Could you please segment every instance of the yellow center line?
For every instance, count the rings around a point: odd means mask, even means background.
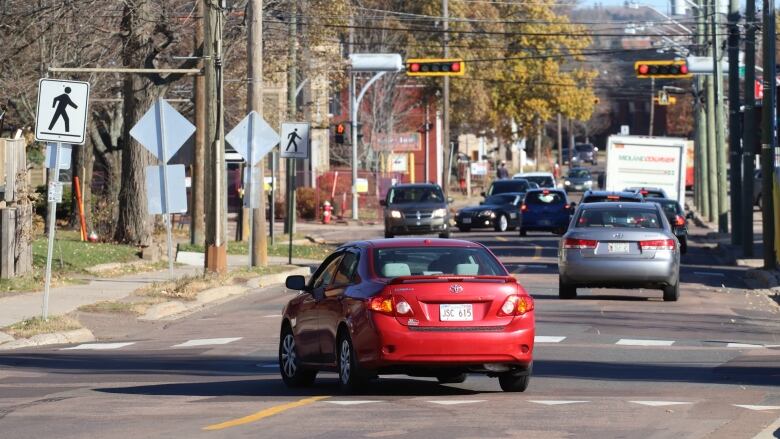
[[[203,430],[212,431],[225,429],[258,421],[268,417],[276,415],[288,410],[308,405],[320,400],[328,398],[328,396],[316,396],[268,408],[247,416],[204,427]]]
[[[499,241],[506,242],[508,241],[506,238],[499,236],[498,236],[495,238]]]
[[[542,254],[543,248],[542,246],[536,245],[535,246],[535,252],[533,257],[531,258],[535,260],[537,259],[540,259]]]

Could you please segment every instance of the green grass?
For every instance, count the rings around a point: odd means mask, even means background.
[[[106,301],[102,301],[96,303],[82,306],[78,308],[79,311],[93,313],[108,313],[131,314],[137,314],[136,309],[136,304],[129,302]]]
[[[301,245],[293,244],[293,257],[298,258],[320,260],[324,258],[332,252],[334,248],[330,246],[317,244],[311,244]],[[229,241],[227,250],[228,254],[235,255],[247,255],[249,251],[249,246],[247,242]],[[277,241],[275,245],[268,245],[268,254],[271,256],[288,256],[288,242]],[[204,249],[203,245],[179,244],[178,251],[197,252],[203,253]]]
[[[136,247],[127,245],[108,243],[96,243],[80,241],[79,232],[67,231],[60,231],[55,234],[55,240],[53,248],[52,269],[53,273],[85,273],[87,268],[106,263],[138,261],[138,251]],[[47,253],[48,239],[44,235],[33,241],[33,265],[36,270],[45,268]]]
[[[2,331],[16,338],[27,338],[41,334],[81,329],[82,325],[76,320],[67,316],[53,316],[44,321],[41,317],[37,317],[18,322],[8,327],[2,328]]]

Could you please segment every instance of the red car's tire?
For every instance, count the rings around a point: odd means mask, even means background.
[[[506,392],[524,392],[527,388],[530,381],[530,375],[526,372],[519,374],[515,372],[507,372],[499,375],[499,383],[502,390]]]
[[[355,350],[348,334],[344,331],[339,335],[337,345],[337,366],[339,378],[339,384],[340,390],[344,393],[354,393],[360,390],[364,386],[367,381],[367,374],[362,369],[358,363]]]
[[[281,375],[284,382],[288,387],[304,387],[312,385],[317,375],[317,370],[304,369],[301,365],[300,357],[298,355],[294,337],[290,328],[286,325],[282,331],[280,339],[279,350],[279,366]]]

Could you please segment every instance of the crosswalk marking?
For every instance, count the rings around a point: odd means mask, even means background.
[[[670,346],[674,344],[674,341],[666,340],[653,340],[631,339],[620,339],[615,345],[634,346]]]
[[[727,346],[729,348],[762,348],[765,346],[760,344],[740,343],[728,343]]]
[[[467,404],[485,402],[485,400],[432,400],[426,402],[442,405],[452,405]]]
[[[564,405],[569,404],[586,403],[590,401],[582,400],[529,400],[528,402],[539,404],[552,406],[555,405]]]
[[[666,406],[679,405],[692,404],[691,402],[677,401],[654,401],[628,401],[631,403],[648,406],[655,407],[661,407]]]
[[[780,406],[775,406],[753,405],[746,405],[732,404],[736,407],[738,407],[756,411],[775,410],[780,410]]]
[[[242,337],[235,337],[233,338],[221,338],[203,339],[199,339],[189,340],[183,343],[178,344],[171,347],[193,347],[215,345],[222,345],[226,344],[242,339]]]
[[[280,314],[269,314],[271,315],[266,315],[262,317],[264,318],[280,318],[283,316]]]
[[[279,366],[279,365],[275,363],[272,363],[268,364],[258,364],[257,366],[261,368],[278,368]]]
[[[60,349],[63,350],[109,350],[122,348],[128,346],[135,344],[135,342],[120,342],[118,343],[91,343],[81,344],[76,346]]]
[[[537,343],[559,343],[566,339],[566,337],[564,336],[535,336],[534,340],[536,344]]]
[[[330,404],[333,404],[345,406],[357,405],[383,402],[384,401],[374,400],[353,400],[349,401],[344,400],[340,401],[323,401]]]

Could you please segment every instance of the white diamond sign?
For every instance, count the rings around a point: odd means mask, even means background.
[[[258,163],[280,140],[278,133],[256,112],[252,111],[235,127],[225,136],[225,140],[249,163],[253,165]]]
[[[195,127],[169,104],[160,98],[153,105],[136,124],[130,131],[130,135],[165,164],[173,156],[195,131]]]

